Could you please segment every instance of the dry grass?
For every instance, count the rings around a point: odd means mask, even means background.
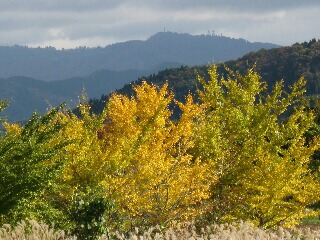
[[[43,223],[39,223],[33,220],[29,220],[27,221],[28,222],[22,221],[15,227],[10,226],[12,225],[7,224],[3,225],[0,229],[0,239],[3,240],[62,240],[67,239],[71,240],[77,238],[68,238],[63,230],[54,230],[54,227],[51,227]]]
[[[204,228],[199,232],[197,232],[195,226],[191,223],[178,226],[174,228],[169,229],[163,233],[157,228],[151,228],[147,231],[141,234],[137,231],[127,238],[122,235],[118,233],[117,235],[117,239],[126,240],[147,240],[152,239],[175,240],[228,240],[252,240],[267,239],[271,240],[294,239],[320,239],[320,229],[316,230],[312,230],[305,228],[299,230],[291,231],[280,228],[275,231],[268,231],[257,228],[253,226],[253,224],[241,222],[239,223],[214,225],[208,226]],[[103,239],[108,239],[106,238],[100,238]]]
[[[315,228],[311,229],[307,228],[301,228],[294,231],[291,231],[281,228],[275,231],[267,231],[254,227],[251,223],[240,222],[239,223],[227,224],[214,224],[197,231],[195,226],[190,223],[182,224],[178,224],[173,228],[163,231],[158,227],[151,228],[144,232],[140,233],[138,229],[127,237],[120,233],[111,234],[113,240],[161,240],[219,240],[253,240],[266,239],[270,240],[295,239],[308,239],[320,240],[320,228]],[[9,225],[4,225],[0,230],[0,240],[6,240],[8,239],[21,240],[76,240],[76,237],[67,237],[64,231],[57,231],[45,224],[30,220],[27,223],[23,221],[13,228]],[[107,236],[101,236],[99,240],[108,240]]]

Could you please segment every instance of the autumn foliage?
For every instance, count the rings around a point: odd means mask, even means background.
[[[54,111],[42,118],[38,117],[32,125],[19,126],[6,123],[7,133],[0,139],[1,161],[3,171],[8,171],[7,178],[0,181],[0,192],[21,193],[21,189],[9,189],[3,184],[7,181],[18,181],[14,174],[19,174],[10,166],[24,160],[32,167],[32,171],[23,174],[18,186],[29,186],[27,194],[9,205],[5,197],[0,196],[0,201],[8,207],[0,212],[2,222],[9,221],[11,212],[24,211],[21,215],[47,221],[45,216],[53,214],[54,221],[72,229],[77,223],[81,222],[83,236],[94,229],[118,228],[128,230],[135,226],[169,225],[174,221],[181,222],[195,220],[200,223],[206,221],[222,223],[244,220],[261,227],[293,226],[305,216],[318,214],[315,210],[308,210],[310,205],[320,200],[320,191],[318,170],[311,171],[309,164],[313,155],[319,148],[319,137],[306,141],[306,133],[314,124],[315,115],[302,104],[305,82],[302,78],[291,88],[291,93],[283,92],[283,82],[277,83],[272,92],[267,92],[267,86],[253,68],[244,76],[230,71],[226,78],[219,77],[213,65],[209,72],[210,80],[206,81],[199,77],[202,88],[198,92],[197,103],[190,93],[183,102],[176,101],[167,84],[161,87],[146,83],[133,87],[134,93],[131,97],[113,94],[101,115],[90,114],[90,107],[84,103],[79,106],[81,117],[67,111]],[[39,178],[51,186],[41,184],[35,189],[30,186],[29,179]],[[41,203],[47,215],[32,208],[37,203]],[[182,112],[178,119],[173,119],[173,106]],[[26,152],[21,152],[16,146],[26,147]],[[18,153],[26,154],[31,153],[17,160]],[[27,130],[33,126],[33,133]],[[48,170],[55,173],[48,175]],[[19,169],[24,169],[20,163]],[[23,204],[29,200],[29,205]]]
[[[204,121],[198,126],[198,154],[207,161],[213,162],[218,178],[218,183],[212,185],[212,198],[214,208],[212,212],[215,219],[229,222],[240,219],[252,222],[263,227],[270,227],[297,224],[305,214],[306,207],[319,199],[319,178],[310,171],[308,165],[314,152],[319,148],[319,138],[315,138],[307,145],[305,134],[314,124],[314,114],[307,111],[301,103],[305,82],[303,77],[291,87],[291,94],[283,91],[283,82],[278,82],[271,93],[266,93],[266,84],[260,80],[260,76],[253,70],[249,71],[246,76],[242,76],[237,73],[230,73],[227,79],[219,80],[214,67],[209,72],[211,79],[207,84],[201,78],[204,88],[200,95],[205,111]]]

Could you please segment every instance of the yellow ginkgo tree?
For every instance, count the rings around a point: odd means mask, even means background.
[[[64,167],[61,179],[62,183],[70,187],[72,193],[77,189],[84,189],[87,187],[94,187],[98,186],[104,175],[104,166],[109,163],[105,160],[105,155],[102,151],[103,141],[99,137],[99,130],[103,127],[104,117],[104,112],[100,115],[94,115],[90,114],[90,108],[88,104],[79,104],[80,117],[72,113],[65,113],[60,115],[60,121],[65,124],[65,128],[60,137],[69,141],[70,143],[66,148],[64,154],[67,160]]]
[[[167,83],[160,89],[143,81],[141,86],[134,86],[134,95],[130,98],[123,95],[116,94],[111,97],[107,109],[107,115],[104,126],[104,130],[101,136],[104,140],[104,151],[107,157],[108,165],[105,169],[106,175],[103,185],[108,191],[108,197],[116,200],[117,204],[131,221],[135,224],[143,223],[148,225],[163,224],[172,220],[184,220],[193,218],[203,212],[203,201],[209,197],[210,184],[214,181],[208,164],[202,162],[200,158],[195,158],[188,152],[194,147],[193,126],[200,110],[198,105],[194,104],[191,95],[187,96],[185,104],[174,102],[173,94],[169,93]],[[172,113],[169,109],[170,104],[175,104],[182,110],[181,118],[177,122],[170,119]]]
[[[206,82],[200,78],[203,85],[203,90],[199,92],[201,101],[205,112],[195,131],[197,135],[196,155],[202,157],[203,161],[210,162],[216,173],[218,178],[212,185],[213,193],[211,197],[214,206],[211,215],[214,220],[232,222],[240,219],[251,222],[263,227],[273,227],[279,225],[289,226],[298,223],[300,219],[308,213],[305,208],[310,204],[320,200],[320,187],[317,173],[313,173],[307,168],[314,152],[319,149],[319,139],[316,138],[308,144],[306,143],[305,134],[314,122],[314,114],[306,110],[301,103],[301,97],[305,90],[305,80],[302,78],[292,86],[290,92],[286,93],[283,89],[283,82],[277,82],[271,93],[267,92],[266,83],[261,81],[260,77],[253,68],[244,76],[229,70],[228,77],[219,80],[216,67],[212,66],[209,71],[210,81]]]

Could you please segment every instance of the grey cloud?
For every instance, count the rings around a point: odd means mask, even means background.
[[[66,11],[71,12],[78,11],[80,12],[100,9],[111,8],[121,5],[125,1],[118,0],[120,1],[108,0],[50,0],[44,0],[46,1],[38,0],[11,0],[7,1],[0,1],[0,12],[5,11],[11,10],[15,11],[17,10],[34,11],[46,11],[44,12],[53,11]]]
[[[176,10],[181,9],[198,9],[196,8],[205,9],[210,8],[219,10],[240,11],[246,11],[250,12],[255,11],[261,12],[262,11],[271,11],[287,9],[315,6],[320,6],[320,1],[316,0],[303,0],[305,1],[297,0],[226,0],[200,0],[196,1],[192,0],[182,0],[178,1],[166,0],[160,0],[156,1],[149,1],[147,5],[152,4],[157,7],[167,9],[172,9]],[[147,3],[145,0],[137,0],[141,4]]]
[[[199,8],[205,9],[209,8],[229,10],[235,11],[239,10],[244,11],[270,11],[313,6],[319,6],[320,2],[316,0],[253,0],[200,0],[196,1],[192,0],[156,0],[152,1],[148,0],[76,0],[48,0],[44,1],[38,0],[9,0],[9,1],[0,1],[0,11],[13,10],[44,11],[62,11],[75,12],[94,11],[104,9],[112,9],[122,5],[130,6],[149,7],[161,9],[174,10],[178,10]]]
[[[166,28],[167,30],[195,34],[205,33],[209,30],[215,30],[217,34],[229,35],[233,37],[241,37],[253,41],[266,41],[283,44],[289,44],[302,39],[302,33],[305,38],[320,37],[318,33],[320,0],[235,0],[153,0],[64,0],[10,0],[8,1],[0,1],[0,45],[29,44],[33,45],[50,43],[57,44],[67,43],[71,46],[73,41],[75,47],[80,43],[89,43],[92,38],[92,44],[106,45],[115,41],[119,42],[134,39],[145,39],[153,34]],[[305,26],[294,30],[293,26]],[[65,47],[60,45],[56,47]]]

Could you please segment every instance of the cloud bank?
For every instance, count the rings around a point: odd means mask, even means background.
[[[135,39],[146,39],[157,32],[166,30],[194,34],[205,34],[209,31],[236,38],[244,38],[250,41],[270,42],[282,45],[290,45],[296,42],[308,41],[313,38],[320,38],[320,1],[316,0],[267,0],[201,0],[197,1],[189,0],[156,0],[152,1],[144,0],[50,0],[43,1],[37,0],[11,0],[0,2],[0,45],[24,45],[36,47],[53,46],[59,48],[73,48],[79,46],[105,46],[109,44]]]

